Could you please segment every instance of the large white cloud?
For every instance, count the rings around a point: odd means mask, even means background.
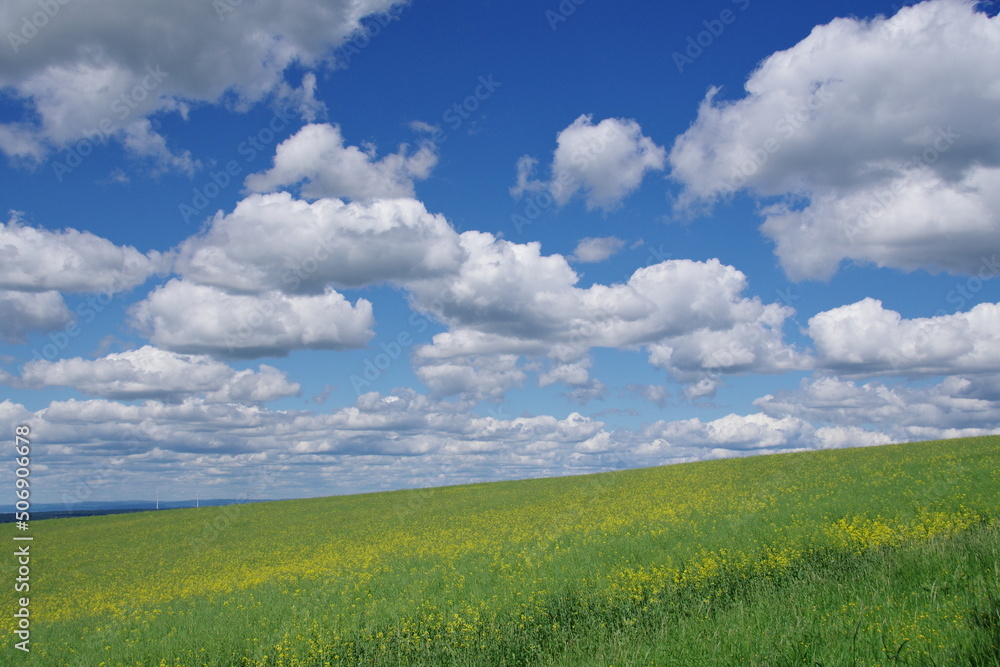
[[[896,268],[976,272],[985,253],[1000,251],[1000,128],[995,121],[1000,112],[1000,71],[982,64],[1000,61],[1000,19],[975,11],[973,3],[962,0],[932,0],[900,10],[893,18],[839,19],[816,29],[793,48],[770,55],[748,79],[744,98],[719,102],[717,88],[709,92],[692,127],[677,139],[670,154],[672,175],[684,185],[681,204],[715,200],[744,188],[763,196],[788,196],[788,201],[766,209],[762,230],[774,241],[783,267],[792,279],[829,278],[844,258]]]
[[[119,292],[143,283],[150,275],[163,268],[164,257],[154,250],[144,255],[131,246],[117,246],[110,241],[89,232],[70,229],[52,231],[26,226],[15,214],[6,224],[0,223],[0,288],[30,292],[55,291],[72,292]]]
[[[231,294],[217,288],[177,279],[173,279],[130,308],[132,323],[145,333],[155,346],[182,353],[205,353],[236,357],[283,356],[293,349],[339,349],[363,347],[373,335],[372,327],[374,323],[371,302],[359,298],[353,306],[343,295],[329,288],[320,294],[288,295],[276,290],[257,294]]]
[[[918,375],[941,375],[963,373],[1000,372],[1000,304],[984,303],[974,306],[970,311],[925,318],[905,319],[897,312],[885,309],[880,301],[867,297],[861,301],[817,314],[809,320],[808,331],[815,344],[818,355],[817,365],[844,373],[860,375],[893,374]]]
[[[976,274],[1000,252],[1000,214],[1000,169],[970,165],[962,182],[949,182],[929,168],[916,168],[890,180],[874,181],[869,187],[816,191],[809,206],[800,210],[782,204],[766,209],[767,218],[761,228],[776,243],[776,251],[788,275],[794,279],[829,279],[844,258],[908,271],[923,268],[931,271]]]
[[[11,0],[0,7],[0,32],[8,43],[0,51],[0,87],[30,106],[23,120],[0,127],[0,151],[29,160],[40,160],[50,148],[61,148],[89,134],[122,137],[127,133],[148,151],[152,140],[144,119],[155,113],[176,111],[186,115],[189,107],[201,103],[223,103],[241,110],[272,95],[308,104],[315,81],[308,73],[297,92],[285,81],[285,71],[294,64],[313,69],[329,58],[333,49],[362,27],[362,18],[401,5],[397,0],[335,0],[318,5],[304,0],[243,2],[184,0],[166,3],[153,0],[105,0],[87,3],[53,3],[49,19],[35,0]],[[185,157],[167,154],[166,161]]]
[[[374,146],[368,146],[364,151],[355,146],[345,146],[339,126],[326,124],[309,124],[277,146],[273,167],[268,171],[249,175],[245,182],[247,188],[254,192],[271,192],[281,188],[301,185],[301,196],[308,198],[345,198],[353,200],[410,197],[414,196],[414,180],[426,179],[437,160],[436,145],[427,141],[412,153],[405,144],[395,153],[376,159]]]
[[[0,338],[9,343],[23,342],[27,333],[34,331],[52,331],[60,328],[72,321],[72,315],[58,292],[50,291],[34,293],[0,290]]]
[[[582,115],[559,133],[551,167],[551,178],[545,182],[534,180],[532,172],[538,162],[529,156],[522,157],[517,164],[517,183],[510,191],[515,197],[527,192],[547,189],[558,205],[564,205],[579,193],[583,196],[588,209],[612,209],[620,205],[627,196],[638,189],[646,172],[663,170],[666,160],[666,151],[642,133],[641,127],[635,120],[607,118],[594,125],[591,115]]]
[[[181,355],[149,346],[109,355],[95,360],[85,360],[80,357],[55,361],[37,360],[25,364],[19,381],[25,387],[69,386],[91,395],[115,399],[153,398],[176,401],[191,396],[203,396],[207,402],[261,402],[298,394],[300,386],[287,380],[284,372],[262,364],[257,372],[250,370],[238,371],[227,365],[202,355]]]
[[[457,270],[463,256],[458,236],[443,216],[429,213],[420,201],[406,198],[347,203],[337,199],[321,199],[311,203],[293,198],[288,192],[251,196],[241,201],[230,214],[215,217],[206,232],[190,238],[180,245],[174,269],[189,280],[226,289],[250,292],[273,289],[289,292],[320,292],[328,284],[353,286],[431,276]]]
[[[23,342],[27,334],[36,331],[53,331],[71,323],[74,318],[59,292],[100,292],[106,295],[126,291],[146,281],[148,277],[165,269],[168,262],[166,256],[156,251],[144,254],[130,246],[118,246],[106,239],[85,231],[70,229],[55,231],[27,226],[18,212],[12,212],[8,223],[0,223],[0,338],[7,342]]]
[[[588,383],[585,361],[590,348],[647,349],[650,361],[684,382],[697,383],[723,372],[772,372],[809,366],[809,360],[782,340],[781,328],[792,309],[743,296],[747,286],[745,274],[715,261],[672,260],[639,269],[623,284],[596,284],[584,289],[575,286],[578,276],[561,255],[543,256],[537,243],[515,244],[481,232],[464,232],[461,237],[467,257],[458,273],[408,283],[413,307],[431,314],[450,327],[448,331],[434,336],[432,344],[416,349],[417,364],[439,364],[441,360],[493,354],[545,355],[558,364],[545,378],[582,384]]]
[[[353,306],[331,287],[356,287],[387,282],[398,284],[455,273],[466,256],[458,235],[443,216],[429,213],[420,201],[407,197],[389,198],[370,197],[350,204],[335,198],[324,197],[311,202],[298,199],[286,191],[267,194],[252,194],[238,203],[230,214],[217,214],[203,231],[188,238],[172,253],[174,271],[181,276],[158,288],[131,309],[132,321],[154,344],[175,352],[216,354],[236,357],[281,356],[294,349],[338,349],[364,346],[373,334],[372,303],[360,298]],[[296,136],[291,153],[278,153],[277,165],[293,169],[289,156],[309,143],[309,136]],[[387,194],[380,184],[371,184],[371,195]],[[312,126],[326,133],[330,126]],[[309,183],[324,189],[330,184]]]

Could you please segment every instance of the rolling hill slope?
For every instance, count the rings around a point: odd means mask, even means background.
[[[917,664],[994,664],[1000,653],[1000,436],[754,457],[589,475],[337,497],[46,521],[31,526],[32,658],[48,664],[111,665],[556,664],[803,664],[880,664],[894,659]],[[7,556],[2,563],[4,579],[14,582],[17,560]],[[4,609],[16,608],[14,587],[5,585]],[[8,545],[16,529],[6,524]]]

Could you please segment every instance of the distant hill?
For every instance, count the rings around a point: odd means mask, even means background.
[[[129,501],[93,501],[73,503],[32,503],[30,517],[32,521],[46,519],[117,514],[157,510],[157,502],[147,500],[131,500]],[[159,501],[158,510],[201,507],[220,506],[252,502],[263,502],[259,500],[237,499],[204,499],[199,500]],[[0,509],[0,524],[13,522],[15,518],[15,510],[13,505],[2,505]]]

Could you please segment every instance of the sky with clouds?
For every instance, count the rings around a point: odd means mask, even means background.
[[[289,498],[590,472],[732,456],[1000,433],[1000,24],[997,3],[936,0],[921,2],[763,3],[756,0],[625,5],[597,0],[526,1],[264,0],[7,0],[0,16],[0,429],[30,426],[35,502],[211,497]]]

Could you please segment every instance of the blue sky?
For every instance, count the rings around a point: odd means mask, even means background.
[[[297,497],[593,471],[768,452],[866,445],[1000,432],[1000,86],[1000,26],[992,3],[764,3],[748,0],[683,5],[558,2],[141,2],[65,3],[16,0],[0,8],[0,140],[3,216],[0,220],[0,424],[31,426],[37,502],[164,497]]]

